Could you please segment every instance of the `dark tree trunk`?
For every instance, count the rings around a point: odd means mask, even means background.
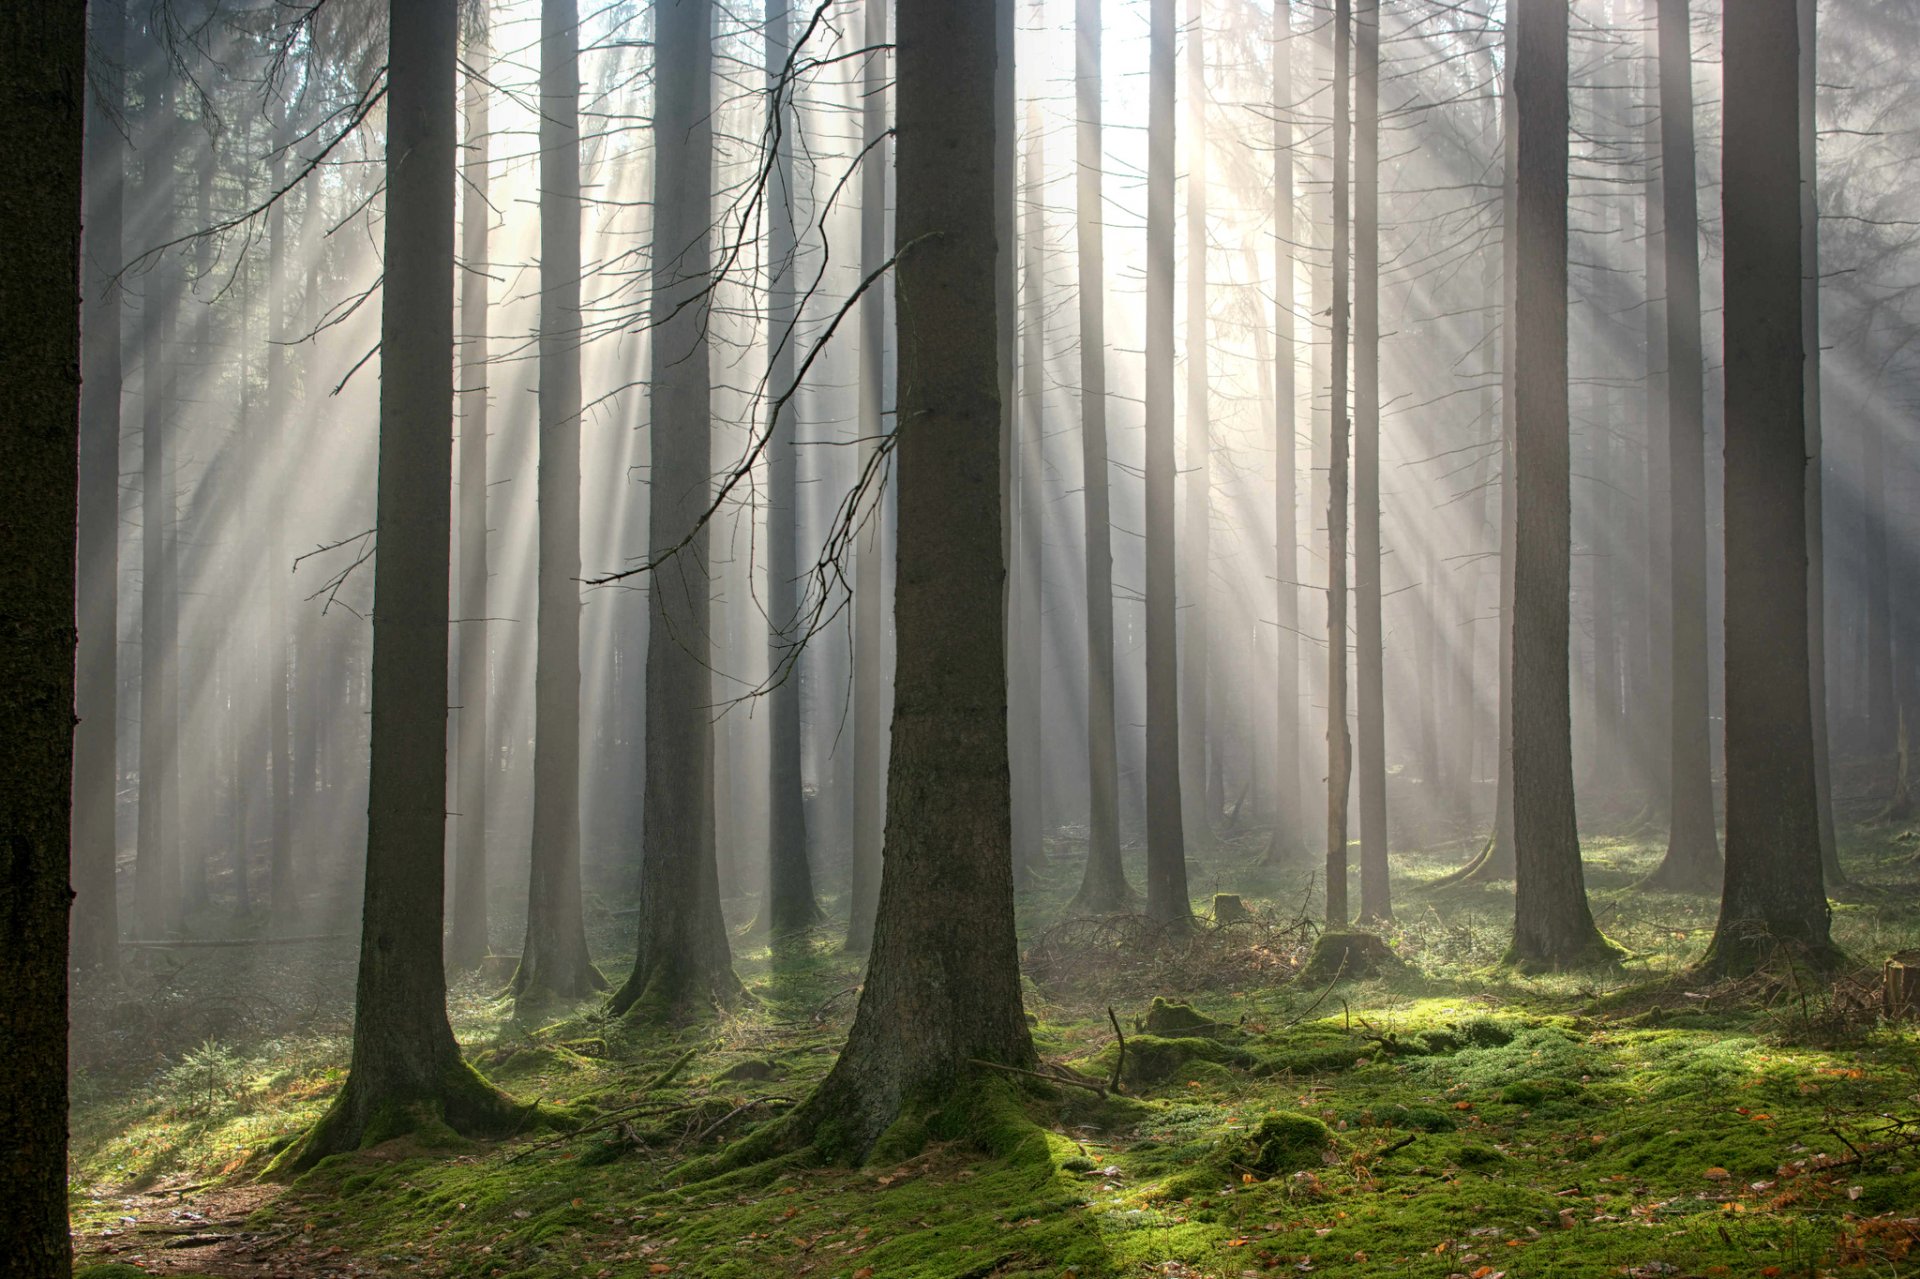
[[[435,1119],[465,1134],[502,1130],[522,1113],[463,1061],[446,1014],[443,928],[451,450],[457,5],[454,0],[410,0],[391,6],[377,510],[379,549],[374,586],[370,765],[365,885],[352,1057],[347,1081],[325,1116],[284,1161],[291,1170]]]
[[[882,513],[877,503],[857,541],[855,553],[853,660],[854,703],[852,869],[847,951],[866,953],[872,944],[881,881],[883,829],[886,816],[886,637],[883,621]],[[862,138],[867,148],[861,175],[860,268],[863,279],[879,269],[885,257],[886,178],[888,166],[887,61],[877,52],[867,57],[862,80]],[[858,379],[859,452],[863,473],[878,464],[883,431],[883,384],[886,352],[884,292],[877,287],[869,289],[860,300],[860,345]],[[888,0],[864,0],[864,44],[876,50],[887,43]]]
[[[1304,852],[1301,728],[1302,708],[1298,638],[1300,631],[1297,492],[1297,323],[1295,313],[1295,169],[1293,43],[1290,0],[1283,0],[1274,7],[1273,45],[1275,268],[1276,277],[1274,380],[1276,475],[1276,742],[1274,764],[1274,824],[1267,860],[1276,863],[1290,861]]]
[[[792,149],[789,127],[795,86],[787,82],[792,39],[789,0],[766,0],[766,70],[769,86],[768,136],[775,149],[768,196],[769,232],[768,339],[771,349],[768,394],[776,401],[768,427],[767,468],[769,669],[775,682],[769,694],[768,896],[765,917],[771,936],[779,940],[821,922],[808,859],[801,756],[801,689],[793,665],[797,660],[800,565],[798,553],[801,514],[798,481],[794,257],[796,249]]]
[[[898,348],[901,367],[897,445],[899,545],[895,619],[899,643],[881,902],[867,977],[845,1050],[796,1119],[831,1155],[859,1158],[906,1107],[940,1102],[976,1058],[1024,1068],[1035,1058],[1021,1003],[1011,875],[1000,538],[995,319],[993,17],[991,6],[899,0],[896,52],[899,135],[897,247]]]
[[[1592,921],[1584,889],[1572,773],[1569,671],[1570,483],[1567,381],[1568,0],[1517,0],[1511,11],[1517,144],[1517,304],[1514,484],[1517,514],[1513,630],[1513,770],[1516,864],[1515,936],[1510,959],[1524,967],[1565,968],[1605,959],[1613,952]]]
[[[542,0],[540,56],[540,252],[537,630],[532,838],[527,924],[520,964],[511,985],[516,1000],[583,997],[607,985],[588,956],[581,899],[579,768],[580,745],[580,549],[581,283],[578,11],[576,0]]]
[[[490,762],[488,750],[489,678],[488,432],[489,422],[488,360],[489,356],[490,135],[488,75],[491,64],[490,34],[484,25],[467,36],[467,60],[471,67],[464,86],[465,139],[462,176],[461,245],[465,268],[460,278],[458,537],[458,704],[455,723],[456,839],[448,962],[460,970],[476,966],[489,951],[487,863],[487,826]]]
[[[1184,527],[1178,550],[1177,578],[1183,624],[1180,639],[1180,767],[1183,826],[1199,846],[1211,846],[1220,811],[1211,801],[1209,758],[1209,715],[1211,579],[1210,538],[1211,500],[1207,246],[1207,166],[1205,40],[1200,0],[1186,0],[1185,45],[1187,67],[1186,336]]]
[[[1711,973],[1741,975],[1786,955],[1827,968],[1842,958],[1829,936],[1830,912],[1822,884],[1810,682],[1805,512],[1806,482],[1799,94],[1780,91],[1798,76],[1798,20],[1795,0],[1746,0],[1728,7],[1723,20],[1724,105],[1722,188],[1725,254],[1726,373],[1726,689],[1727,850],[1720,918],[1702,966]]]
[[[1648,33],[1646,51],[1652,64],[1646,81],[1652,100],[1644,135],[1647,161],[1643,199],[1645,214],[1645,276],[1646,442],[1645,465],[1647,542],[1646,607],[1648,622],[1645,663],[1647,679],[1635,706],[1636,743],[1648,792],[1648,819],[1656,825],[1668,821],[1671,813],[1673,676],[1671,634],[1671,480],[1669,472],[1669,410],[1665,204],[1660,151],[1662,129],[1658,107],[1659,84],[1657,23],[1660,0],[1645,0],[1643,17]]]
[[[613,1000],[612,1011],[661,1019],[734,999],[740,994],[721,911],[713,825],[713,763],[711,718],[709,533],[700,523],[711,501],[711,402],[708,335],[713,129],[711,116],[712,8],[709,0],[655,0],[654,191],[658,192],[653,235],[650,523],[649,626],[645,790],[638,951],[633,971]]]
[[[126,20],[123,0],[95,0],[91,7],[92,96],[85,124],[86,218],[82,288],[84,299],[78,536],[79,594],[73,789],[72,860],[74,890],[72,957],[79,971],[112,973],[117,967],[118,919],[116,877],[118,528],[119,524],[122,369],[121,322],[124,295],[111,279],[123,261],[124,155],[118,118],[125,109],[123,74]]]
[[[1350,153],[1349,91],[1351,27],[1351,0],[1335,0],[1333,26],[1333,217],[1331,385],[1331,439],[1328,496],[1327,610],[1328,666],[1327,711],[1328,776],[1326,864],[1326,921],[1331,928],[1344,928],[1349,921],[1348,890],[1349,802],[1353,762],[1347,718],[1348,694],[1347,640],[1349,431],[1348,402],[1348,347],[1351,325],[1349,187]]]
[[[1668,851],[1648,883],[1677,891],[1710,892],[1720,879],[1720,860],[1712,795],[1706,581],[1707,559],[1705,441],[1690,21],[1687,0],[1660,0],[1658,15],[1661,142],[1665,255],[1668,408],[1667,415],[1671,595],[1669,610],[1672,693],[1669,803],[1671,818]]]
[[[1358,752],[1361,849],[1361,919],[1378,922],[1392,919],[1388,863],[1383,638],[1381,594],[1382,553],[1380,476],[1378,131],[1379,4],[1362,4],[1356,23],[1354,288],[1354,425],[1355,602],[1357,641]]]
[[[1147,914],[1158,921],[1184,923],[1190,915],[1183,830],[1176,609],[1175,483],[1173,375],[1174,195],[1174,0],[1151,0],[1150,6],[1145,363],[1146,580]]]
[[[0,877],[0,1042],[7,1044],[8,1066],[0,1072],[0,1185],[0,1227],[9,1273],[23,1279],[66,1279],[72,1263],[68,1228],[67,1091],[69,849],[74,750],[77,487],[79,483],[81,222],[86,74],[86,6],[78,0],[9,7],[0,14],[0,93],[9,121],[0,145],[8,180],[0,196],[0,238],[12,260],[0,275],[0,459],[0,562],[6,563],[10,586],[0,599],[0,703],[7,709],[0,739],[0,839],[7,865]]]
[[[1089,843],[1082,883],[1069,911],[1076,913],[1104,913],[1131,908],[1136,896],[1127,882],[1120,854],[1118,760],[1115,718],[1115,671],[1104,308],[1105,298],[1102,121],[1102,21],[1100,0],[1075,0],[1076,183],[1075,187],[1083,512],[1085,528],[1084,559],[1086,599]]]

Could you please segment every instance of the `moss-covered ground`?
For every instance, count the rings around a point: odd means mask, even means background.
[[[1428,1277],[1813,1276],[1920,1274],[1920,1038],[1859,1005],[1866,987],[1783,972],[1770,983],[1710,988],[1679,978],[1712,931],[1712,903],[1637,888],[1657,850],[1629,839],[1588,841],[1590,887],[1603,929],[1631,953],[1621,970],[1530,978],[1500,967],[1511,916],[1510,884],[1430,887],[1459,854],[1395,857],[1398,924],[1384,933],[1400,963],[1374,979],[1328,983],[1297,976],[1313,940],[1308,872],[1258,867],[1261,839],[1248,838],[1195,866],[1196,903],[1238,892],[1255,918],[1173,942],[1136,923],[1055,927],[1079,865],[1063,847],[1055,879],[1022,901],[1028,1005],[1043,1058],[1123,1090],[995,1088],[996,1102],[893,1140],[865,1167],[822,1167],[794,1157],[709,1176],[726,1144],[779,1115],[826,1071],[846,1030],[860,973],[827,933],[776,958],[745,936],[735,942],[753,1004],[677,1030],[647,1030],[600,1018],[593,1004],[518,1022],[477,977],[455,991],[455,1024],[476,1066],[520,1099],[568,1109],[584,1126],[483,1145],[404,1139],[325,1163],[284,1186],[253,1181],[274,1151],[316,1118],[339,1083],[347,1053],[338,1018],[267,1042],[209,1041],[154,1061],[84,1071],[75,1083],[73,1209],[82,1259],[175,1273],[278,1274],[886,1279],[1326,1274]],[[1843,854],[1861,887],[1835,906],[1836,936],[1865,970],[1920,940],[1920,866],[1903,831],[1872,827],[1849,833]],[[626,945],[610,924],[600,961],[615,972]]]

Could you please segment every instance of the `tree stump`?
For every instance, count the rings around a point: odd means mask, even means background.
[[[1250,918],[1250,913],[1239,895],[1235,894],[1220,893],[1215,895],[1213,903],[1213,912],[1214,922],[1218,925],[1230,924],[1244,921]]]
[[[1889,957],[1883,965],[1883,1009],[1885,1017],[1890,1021],[1920,1017],[1920,950],[1910,950],[1897,953]]]

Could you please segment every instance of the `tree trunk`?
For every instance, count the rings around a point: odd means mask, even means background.
[[[1045,162],[1044,135],[1038,99],[1029,99],[1026,112],[1025,180],[1021,238],[1026,280],[1020,368],[1020,412],[1016,415],[1011,489],[1014,557],[1010,563],[1009,675],[1010,773],[1012,780],[1012,825],[1016,871],[1033,880],[1047,863],[1041,808],[1047,769],[1042,723],[1042,511],[1047,339],[1045,300]]]
[[[1326,921],[1330,928],[1341,929],[1348,924],[1348,812],[1353,763],[1347,717],[1348,694],[1347,631],[1348,558],[1348,345],[1350,332],[1349,99],[1351,0],[1335,0],[1333,32],[1333,219],[1331,383],[1331,417],[1328,500],[1327,607],[1328,686],[1327,691],[1328,790],[1326,864]]]
[[[1183,828],[1176,617],[1175,476],[1173,379],[1174,187],[1174,0],[1150,0],[1145,381],[1146,562],[1147,914],[1158,921],[1182,924],[1190,917]]]
[[[1304,852],[1301,819],[1303,808],[1301,733],[1302,704],[1298,640],[1300,631],[1297,490],[1297,324],[1295,312],[1295,164],[1292,0],[1282,0],[1274,6],[1273,48],[1275,265],[1276,278],[1274,380],[1276,476],[1276,730],[1273,833],[1267,856],[1269,863],[1289,862]]]
[[[698,525],[711,501],[711,402],[708,335],[713,135],[711,114],[712,8],[709,0],[655,0],[655,211],[651,330],[653,342],[651,412],[649,627],[645,789],[638,951],[633,971],[612,1002],[612,1012],[664,1019],[739,997],[720,900],[713,825],[713,734],[711,725],[709,532]]]
[[[1388,861],[1383,640],[1381,593],[1382,552],[1380,479],[1378,129],[1379,3],[1362,4],[1356,23],[1357,74],[1355,88],[1354,425],[1355,602],[1357,641],[1358,752],[1361,846],[1361,919],[1380,923],[1392,919]]]
[[[74,750],[77,487],[79,483],[81,238],[86,64],[86,6],[78,0],[10,7],[0,17],[0,92],[8,106],[8,127],[0,146],[9,180],[0,200],[0,238],[12,259],[0,282],[0,497],[8,517],[0,523],[0,554],[11,583],[0,605],[0,692],[8,712],[0,746],[0,845],[7,850],[7,871],[0,878],[0,977],[6,992],[0,1030],[10,1061],[0,1073],[0,1183],[6,1186],[0,1218],[9,1274],[25,1279],[65,1279],[72,1265],[68,1225],[67,1091],[69,847]],[[102,245],[106,264],[118,259],[118,245]]]
[[[855,551],[853,662],[854,703],[852,877],[846,951],[863,954],[871,948],[882,874],[882,845],[887,802],[886,637],[883,622],[883,514],[877,501],[857,540]],[[862,78],[862,138],[868,150],[861,168],[860,258],[862,279],[879,269],[885,257],[886,174],[888,169],[887,64],[882,53],[867,56]],[[885,293],[874,286],[860,299],[860,346],[858,376],[859,453],[863,474],[880,464],[885,363]],[[887,44],[888,0],[864,0],[864,43],[877,50]]]
[[[1102,106],[1102,25],[1100,0],[1075,0],[1076,227],[1078,316],[1087,659],[1087,738],[1089,789],[1089,841],[1082,883],[1069,912],[1099,914],[1131,908],[1136,897],[1126,879],[1120,853],[1118,759],[1115,719],[1115,670],[1106,375]]]
[[[1648,626],[1645,664],[1648,678],[1635,707],[1640,729],[1635,738],[1648,791],[1648,818],[1655,824],[1670,820],[1671,808],[1673,698],[1671,597],[1671,479],[1669,469],[1668,294],[1663,167],[1660,156],[1662,125],[1657,108],[1660,79],[1657,36],[1659,0],[1644,0],[1643,17],[1647,31],[1648,87],[1653,98],[1644,134],[1647,162],[1643,198],[1645,214],[1645,272],[1646,444],[1645,461],[1647,542],[1646,603]]]
[[[490,32],[483,26],[467,38],[467,60],[471,67],[464,86],[465,143],[463,155],[461,245],[465,269],[460,278],[460,345],[458,514],[459,622],[456,630],[458,665],[458,706],[455,719],[456,839],[452,924],[446,960],[460,970],[475,967],[489,951],[487,864],[488,777],[489,655],[488,455],[489,409],[490,133],[488,76],[491,63]]]
[[[1210,538],[1212,484],[1210,467],[1207,190],[1205,40],[1201,0],[1186,0],[1185,27],[1188,132],[1186,137],[1187,185],[1185,484],[1184,528],[1178,549],[1177,588],[1184,623],[1180,639],[1180,769],[1183,824],[1201,847],[1211,845],[1220,812],[1210,803],[1209,718],[1211,575]]]
[[[899,0],[896,50],[899,147],[897,233],[899,391],[897,442],[899,546],[895,620],[899,639],[883,883],[871,959],[847,1047],[795,1121],[833,1156],[860,1158],[904,1109],[941,1101],[977,1059],[1026,1068],[1035,1056],[1022,1009],[1013,914],[1000,544],[995,316],[993,10],[938,0]]]
[[[1661,141],[1666,282],[1668,475],[1670,486],[1670,669],[1672,674],[1670,824],[1668,851],[1648,883],[1675,891],[1710,892],[1720,878],[1720,861],[1712,794],[1706,589],[1707,553],[1702,354],[1689,0],[1660,0],[1658,16]]]
[[[1512,961],[1529,968],[1567,968],[1609,958],[1613,951],[1594,925],[1584,890],[1572,772],[1569,671],[1570,485],[1567,379],[1568,0],[1516,0],[1512,13],[1515,116],[1517,127],[1517,276],[1514,485],[1517,510],[1513,630],[1513,771],[1516,865],[1516,914]]]
[[[266,572],[268,599],[265,666],[267,759],[270,770],[268,885],[270,925],[278,930],[293,931],[298,898],[292,862],[292,826],[293,780],[290,702],[291,691],[291,633],[288,602],[291,568],[286,536],[292,487],[284,481],[274,490],[275,510],[270,514]],[[288,306],[287,197],[280,198],[270,211],[267,235],[267,439],[262,452],[277,463],[293,429],[291,406],[292,379],[288,365]],[[281,191],[285,180],[285,157],[293,135],[292,122],[283,118],[274,127],[276,150],[269,167],[270,188]],[[301,219],[300,248],[310,248],[313,243],[307,223],[314,215],[311,189]]]
[[[118,942],[116,809],[118,776],[116,758],[118,561],[122,371],[121,322],[124,295],[111,279],[123,262],[124,155],[118,118],[125,108],[124,73],[126,20],[123,0],[94,0],[90,33],[95,61],[88,74],[94,88],[85,129],[86,194],[83,293],[85,300],[82,359],[78,549],[79,585],[73,789],[72,864],[74,891],[72,954],[75,967],[85,973],[116,971]]]
[[[537,622],[532,840],[526,934],[511,990],[517,1001],[581,997],[606,987],[588,954],[581,903],[579,744],[580,523],[581,289],[578,19],[576,0],[542,0],[540,56],[540,305],[538,343],[539,391]]]
[[[1702,966],[1708,972],[1740,976],[1785,955],[1825,969],[1842,959],[1829,934],[1830,911],[1822,886],[1809,661],[1802,252],[1799,94],[1780,92],[1798,76],[1798,20],[1795,0],[1745,0],[1725,12],[1722,198],[1725,253],[1726,376],[1726,704],[1727,850],[1720,918]]]
[[[454,0],[411,0],[392,5],[390,42],[377,512],[380,551],[374,585],[370,780],[362,934],[351,1063],[347,1081],[327,1113],[285,1160],[292,1170],[434,1119],[464,1133],[500,1131],[522,1113],[463,1061],[446,1015],[442,925],[443,915],[451,447],[457,6]]]

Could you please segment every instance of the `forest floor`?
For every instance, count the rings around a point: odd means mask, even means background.
[[[1876,1018],[1878,966],[1890,952],[1920,946],[1920,844],[1910,829],[1866,825],[1846,832],[1842,853],[1858,885],[1835,904],[1835,934],[1861,967],[1836,985],[1780,973],[1772,981],[1708,987],[1683,976],[1713,928],[1711,902],[1637,888],[1658,850],[1629,839],[1587,841],[1589,885],[1602,927],[1632,954],[1618,973],[1531,978],[1500,966],[1511,923],[1511,884],[1435,886],[1464,850],[1396,856],[1394,957],[1377,976],[1303,972],[1313,937],[1310,871],[1259,866],[1264,835],[1228,841],[1195,861],[1195,901],[1237,892],[1251,917],[1167,939],[1139,920],[1059,922],[1079,868],[1072,848],[1058,850],[1056,879],[1022,896],[1027,1003],[1042,1058],[1104,1084],[1116,1073],[1117,1023],[1127,1042],[1120,1092],[1043,1088],[1008,1132],[934,1132],[925,1147],[850,1169],[785,1160],[691,1181],[688,1166],[802,1097],[830,1064],[849,1023],[860,973],[829,933],[775,961],[759,941],[735,935],[749,1006],[676,1030],[643,1030],[601,1018],[595,1005],[515,1021],[492,979],[466,978],[452,1000],[457,1032],[481,1070],[520,1098],[565,1108],[585,1126],[485,1145],[413,1137],[328,1162],[287,1185],[257,1180],[269,1152],[318,1116],[344,1073],[349,1014],[336,997],[352,948],[250,950],[251,984],[218,987],[238,951],[181,951],[108,1002],[78,1010],[113,1030],[76,1034],[72,1209],[86,1279],[154,1273],[248,1276],[697,1276],[703,1279],[980,1279],[1008,1277],[1371,1275],[1480,1279],[1920,1274],[1920,1035]],[[613,973],[630,953],[619,914],[597,911],[598,954]]]

